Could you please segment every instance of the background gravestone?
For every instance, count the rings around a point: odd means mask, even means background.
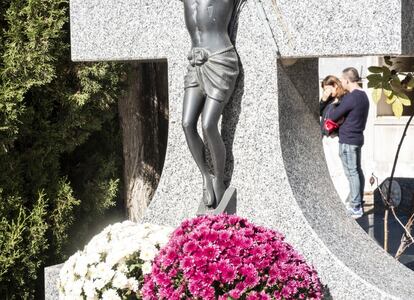
[[[237,45],[244,73],[240,80],[233,100],[224,113],[222,123],[228,126],[225,135],[234,160],[232,167],[232,185],[238,189],[237,213],[256,223],[282,231],[290,242],[317,268],[323,282],[328,285],[330,292],[335,299],[414,299],[411,286],[414,281],[414,273],[395,261],[373,242],[355,222],[345,216],[345,210],[330,180],[321,144],[318,122],[318,59],[311,57],[354,55],[413,54],[413,1],[350,0],[346,1],[333,0],[322,2],[314,0],[304,2],[248,0],[240,16]],[[71,0],[72,60],[80,61],[168,59],[170,123],[166,160],[159,187],[144,219],[155,223],[178,225],[182,219],[194,216],[201,196],[201,178],[187,148],[181,126],[181,109],[183,94],[183,78],[186,68],[186,54],[191,45],[184,24],[182,2],[169,0],[148,1],[142,0]],[[277,52],[284,57],[299,58],[296,63],[288,67],[281,66]]]

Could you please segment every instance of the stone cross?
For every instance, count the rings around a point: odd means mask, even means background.
[[[223,119],[234,158],[232,183],[238,190],[237,214],[257,223],[283,232],[288,240],[315,266],[334,299],[414,299],[414,273],[397,262],[387,254],[352,220],[345,216],[345,210],[332,184],[324,157],[318,124],[318,56],[407,55],[414,54],[414,0],[330,0],[324,1],[248,0],[240,15],[237,46],[244,73],[238,85],[233,100],[224,113]],[[72,57],[73,61],[162,60],[168,62],[170,121],[166,160],[158,190],[143,220],[163,224],[178,225],[182,219],[194,216],[199,202],[201,179],[188,151],[181,128],[181,113],[186,57],[190,44],[184,23],[182,2],[175,0],[70,0]]]

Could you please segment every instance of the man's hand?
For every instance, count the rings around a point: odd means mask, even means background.
[[[333,87],[331,86],[325,86],[324,91],[322,97],[322,101],[327,101],[332,94],[333,92]]]

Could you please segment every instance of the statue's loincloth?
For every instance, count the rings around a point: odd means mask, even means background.
[[[233,92],[239,72],[239,68],[238,57],[233,46],[210,54],[209,51],[203,48],[193,48],[190,52],[188,56],[190,63],[187,69],[188,72],[184,80],[184,85],[185,89],[193,87],[199,87],[205,95],[217,101],[221,102],[228,101],[228,100]]]

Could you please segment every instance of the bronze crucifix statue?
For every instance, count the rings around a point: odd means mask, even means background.
[[[203,177],[203,200],[206,207],[215,208],[219,204],[226,190],[224,179],[224,173],[226,158],[226,151],[221,134],[218,129],[218,123],[224,108],[233,93],[239,72],[239,59],[233,44],[238,13],[244,0],[182,0],[184,5],[185,20],[187,28],[191,38],[192,48],[188,55],[189,63],[184,85],[185,89],[182,123],[189,149]],[[210,173],[205,156],[206,146],[211,154],[213,169],[213,174]],[[205,140],[201,138],[196,126],[200,116]]]

